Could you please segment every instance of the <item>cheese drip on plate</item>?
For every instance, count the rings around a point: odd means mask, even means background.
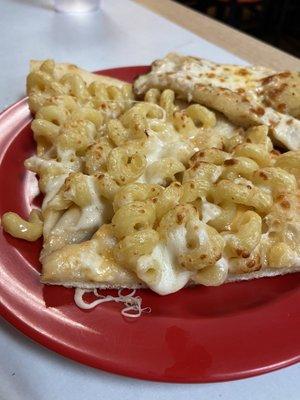
[[[100,304],[108,302],[115,302],[124,304],[121,314],[125,317],[132,318],[136,318],[140,317],[142,313],[147,313],[151,312],[151,307],[142,307],[142,300],[140,296],[135,296],[136,290],[134,290],[126,295],[122,294],[123,289],[118,290],[118,296],[105,295],[101,295],[98,289],[87,290],[85,289],[76,288],[75,291],[74,300],[77,306],[82,309],[86,310],[94,308]],[[89,303],[84,300],[83,297],[86,293],[92,293],[98,298],[90,303]]]

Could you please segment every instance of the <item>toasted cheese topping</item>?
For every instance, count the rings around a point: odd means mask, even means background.
[[[170,85],[172,79],[176,75],[177,87],[181,92],[188,92],[192,93],[195,85],[199,84],[217,86],[215,87],[226,88],[235,91],[241,89],[250,90],[254,90],[261,85],[260,81],[265,78],[274,74],[274,71],[266,68],[257,66],[249,67],[243,67],[235,65],[223,64],[217,64],[207,60],[194,57],[187,57],[174,53],[170,53],[164,59],[155,61],[152,65],[152,70],[149,74],[139,77],[135,84],[135,89],[137,94],[142,94],[150,87],[156,87],[160,85]]]
[[[92,239],[78,244],[69,244],[60,249],[55,251],[47,256],[43,260],[43,281],[50,283],[54,283],[64,281],[72,286],[86,287],[86,283],[89,282],[97,286],[97,283],[101,283],[103,287],[109,286],[124,287],[140,286],[141,284],[134,274],[117,264],[112,258],[98,253],[97,240]]]
[[[300,121],[291,115],[282,114],[278,109],[285,111],[288,107],[280,107],[276,110],[266,105],[270,103],[270,92],[265,84],[269,78],[273,78],[275,71],[262,67],[253,66],[247,67],[242,67],[234,65],[218,64],[199,58],[182,56],[171,52],[165,58],[155,61],[150,72],[137,78],[134,84],[135,94],[141,95],[152,86],[161,89],[170,88],[189,101],[193,100],[224,113],[228,119],[245,127],[253,125],[264,124],[268,125],[274,138],[280,143],[290,150],[300,150]],[[290,90],[286,96],[290,96],[293,101],[293,96],[297,93]],[[294,85],[298,85],[298,79],[296,74]],[[293,85],[290,82],[291,90]]]

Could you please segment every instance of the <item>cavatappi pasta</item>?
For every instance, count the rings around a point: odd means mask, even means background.
[[[36,154],[25,161],[25,167],[39,176],[39,187],[44,199],[41,211],[33,210],[27,221],[10,211],[2,216],[2,225],[5,231],[16,237],[32,241],[43,235],[44,245],[41,254],[42,282],[83,287],[134,287],[146,286],[162,295],[174,292],[188,284],[219,285],[233,277],[270,269],[275,271],[300,265],[300,224],[299,199],[300,151],[291,151],[281,154],[273,148],[268,125],[258,125],[244,128],[234,125],[219,113],[196,103],[187,103],[177,98],[172,90],[148,89],[143,99],[135,100],[130,84],[111,85],[106,81],[88,81],[77,72],[58,73],[54,61],[47,60],[28,75],[27,82],[30,108],[35,117],[32,123],[32,130],[37,146]]]

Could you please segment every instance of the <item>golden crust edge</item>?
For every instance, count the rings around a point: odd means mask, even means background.
[[[92,83],[92,82],[96,81],[105,85],[110,86],[116,86],[122,88],[127,82],[114,78],[106,76],[93,73],[80,68],[73,64],[65,63],[55,63],[56,72],[58,73],[60,78],[67,73],[76,73],[81,76],[82,79],[88,84]],[[37,71],[45,60],[30,60],[30,72]]]
[[[138,282],[131,285],[111,284],[103,282],[102,283],[92,282],[86,282],[64,281],[63,282],[57,281],[50,281],[41,279],[41,283],[49,285],[58,285],[70,288],[71,287],[85,289],[125,289],[138,289],[147,288],[147,285]],[[272,277],[285,275],[287,274],[300,272],[300,265],[296,266],[287,268],[269,268],[258,271],[242,274],[229,274],[225,282],[226,283],[256,279],[267,277]],[[202,284],[196,284],[192,282],[187,283],[187,287],[194,286],[198,286]]]

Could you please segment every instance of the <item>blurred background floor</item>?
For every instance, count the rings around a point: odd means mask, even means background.
[[[300,57],[300,0],[176,0],[176,1],[218,20],[223,22],[260,39],[297,57]]]

